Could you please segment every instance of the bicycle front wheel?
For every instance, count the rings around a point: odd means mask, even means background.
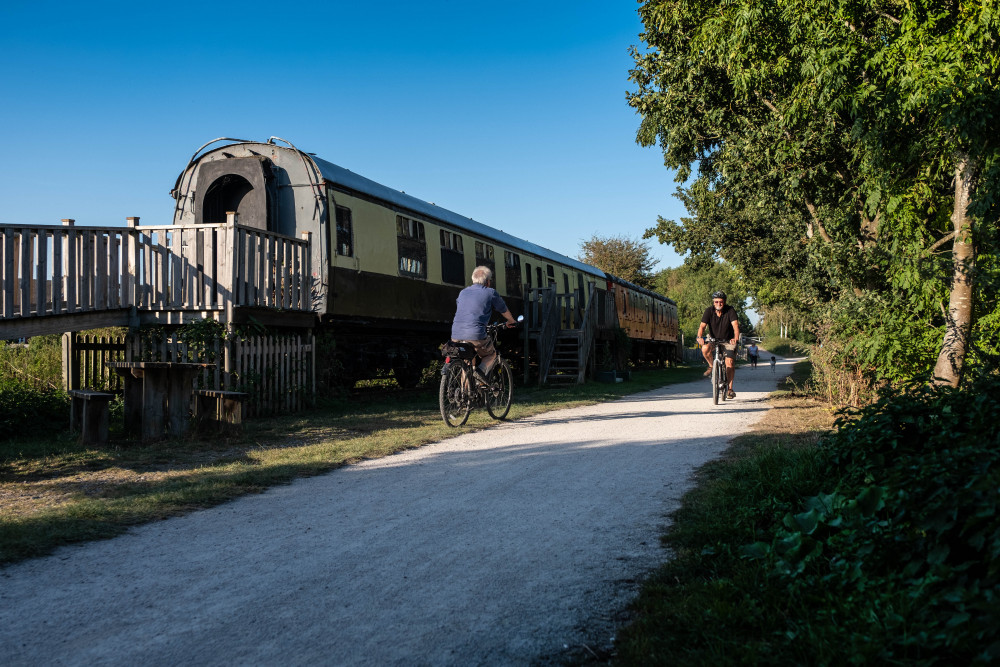
[[[713,403],[718,406],[720,389],[720,365],[716,362],[714,362],[712,368],[712,387]]]
[[[447,364],[442,374],[439,391],[439,401],[442,418],[449,427],[456,427],[466,424],[471,408],[470,394],[465,376],[464,370],[460,364]]]
[[[494,370],[489,385],[485,390],[487,411],[493,419],[501,420],[505,418],[509,412],[512,401],[513,381],[512,372],[508,363],[505,359]]]

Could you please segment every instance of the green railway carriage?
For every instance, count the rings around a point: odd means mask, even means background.
[[[400,379],[412,380],[435,354],[438,345],[448,337],[457,293],[468,284],[475,265],[487,265],[494,269],[496,286],[515,315],[522,314],[524,293],[528,288],[555,285],[558,292],[588,294],[591,283],[604,290],[607,276],[596,268],[370,180],[273,137],[265,143],[221,138],[199,148],[179,177],[171,194],[175,199],[174,224],[220,223],[233,211],[240,224],[294,237],[312,234],[312,297],[321,326],[333,329],[348,376],[361,376],[361,369],[392,366]],[[206,151],[207,146],[221,142],[226,144]]]

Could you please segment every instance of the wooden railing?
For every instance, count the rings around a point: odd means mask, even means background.
[[[197,225],[138,226],[138,218],[128,218],[128,227],[75,227],[70,219],[62,226],[0,227],[0,339],[14,337],[17,320],[137,308],[143,311],[218,311],[217,320],[230,321],[233,307],[256,306],[303,312],[312,311],[310,243],[309,233],[298,239],[237,224],[233,215],[228,223]]]
[[[578,372],[577,383],[583,383],[585,379],[586,369],[595,335],[598,308],[595,296],[595,285],[591,284],[587,305],[580,326],[580,340],[578,362]]]
[[[101,337],[67,333],[62,338],[64,382],[65,390],[87,388],[120,393],[123,389],[121,376],[108,370],[107,361],[158,361],[210,363],[215,365],[203,370],[193,381],[195,388],[242,391],[249,394],[249,416],[300,410],[311,403],[315,394],[315,341],[312,334],[241,337],[213,340],[207,345],[192,345],[172,334],[157,329],[140,334],[131,334],[114,337]]]

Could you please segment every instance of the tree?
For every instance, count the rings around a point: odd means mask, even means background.
[[[650,257],[650,249],[645,243],[622,236],[602,237],[595,235],[581,244],[581,254],[578,259],[603,271],[646,288],[652,288],[653,284],[652,268],[659,262]]]
[[[693,344],[704,310],[711,305],[711,294],[718,289],[727,293],[727,303],[736,309],[740,320],[740,329],[742,333],[750,333],[751,329],[748,317],[743,306],[747,299],[747,293],[739,278],[730,266],[721,262],[705,266],[686,264],[680,267],[661,270],[655,277],[655,290],[675,301],[678,307],[679,326],[684,335],[686,344]]]
[[[973,330],[975,278],[996,310],[996,289],[983,283],[973,258],[996,253],[998,136],[989,130],[998,107],[998,14],[986,2],[917,0],[647,0],[641,8],[647,52],[632,51],[637,65],[630,75],[638,87],[628,101],[643,116],[636,140],[663,148],[666,166],[678,169],[678,181],[689,181],[677,192],[691,215],[678,221],[662,220],[646,233],[699,261],[724,258],[755,287],[755,297],[762,306],[779,305],[829,321],[851,317],[866,328],[866,336],[856,336],[856,326],[826,327],[847,337],[847,352],[863,356],[889,373],[930,376],[930,346],[938,346],[938,381],[957,385]]]

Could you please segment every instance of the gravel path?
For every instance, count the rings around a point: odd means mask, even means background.
[[[729,437],[744,431],[768,409],[764,399],[792,366],[782,359],[774,375],[767,364],[737,372],[737,399],[713,407],[707,381],[676,385],[599,405],[557,411],[475,432],[393,456],[345,468],[202,511],[137,528],[118,538],[60,549],[55,554],[0,569],[0,654],[5,665],[175,665],[179,664],[492,665],[546,663],[586,646],[608,648],[621,614],[645,576],[667,557],[658,539],[697,467],[721,454]]]

